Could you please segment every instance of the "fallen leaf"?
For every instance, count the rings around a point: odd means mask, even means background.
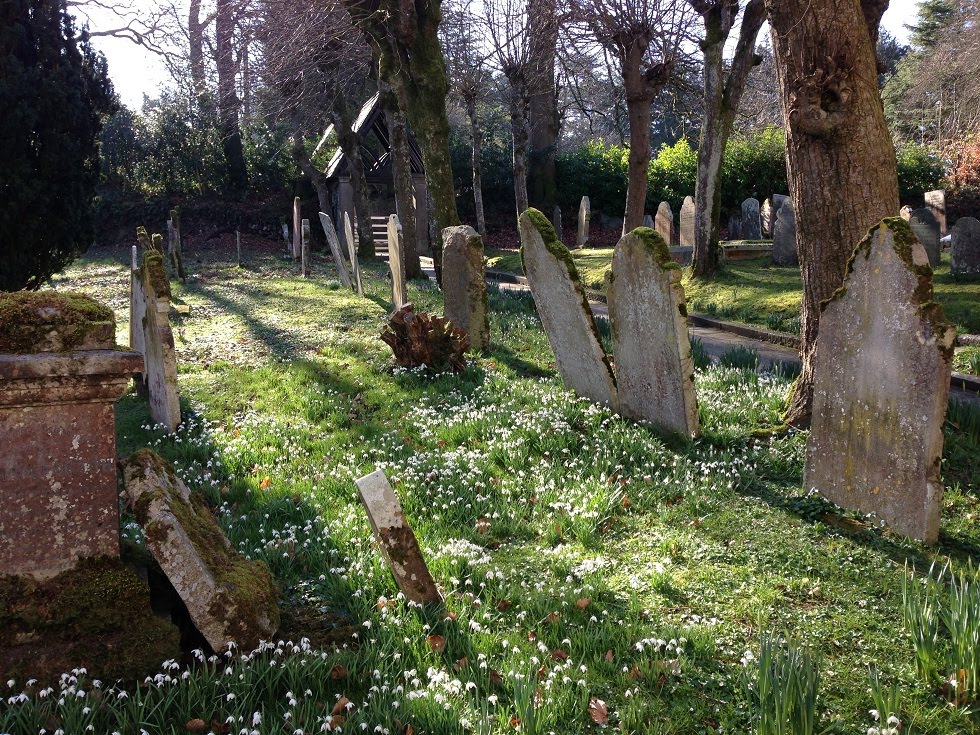
[[[469,665],[468,657],[464,656],[455,663],[453,668],[457,673],[468,667]]]
[[[338,663],[333,666],[330,672],[330,678],[335,681],[341,680],[347,677],[348,671],[346,667]]]
[[[564,662],[568,660],[569,656],[566,652],[560,649],[554,649],[550,654],[553,659]]]
[[[491,685],[497,688],[501,687],[503,683],[503,680],[500,674],[494,669],[490,669],[489,674],[489,678]]]
[[[560,619],[560,615],[556,612],[550,612],[546,617],[546,621],[551,624],[556,624]]]
[[[608,713],[606,704],[603,700],[591,696],[588,708],[588,712],[591,719],[597,724],[603,726],[607,724],[608,720]]]
[[[624,495],[621,501],[621,507],[625,510],[630,508],[632,504],[628,496]]]
[[[533,631],[528,631],[527,636],[527,640],[530,642],[534,642],[537,638],[536,633]]]
[[[479,534],[484,535],[489,533],[491,529],[491,523],[490,519],[486,518],[481,518],[476,521],[475,526],[475,532]]]
[[[260,483],[260,489],[268,489],[271,484],[271,479],[269,476],[265,476]]]
[[[502,599],[497,602],[496,608],[499,612],[503,612],[512,607],[512,603],[506,599]]]
[[[342,714],[346,711],[347,705],[350,704],[350,700],[344,696],[341,696],[334,706],[331,711],[331,716],[335,717]]]
[[[193,719],[187,722],[185,727],[187,731],[196,735],[202,735],[208,731],[208,724],[202,719]]]
[[[430,649],[436,653],[442,653],[445,649],[446,645],[446,641],[444,637],[439,635],[430,635],[427,640]]]
[[[579,598],[576,602],[576,606],[580,609],[584,610],[591,604],[592,600],[590,597]]]
[[[539,680],[543,680],[547,674],[547,670],[545,666],[541,665],[537,671],[537,677]]]
[[[606,653],[604,657],[607,662],[613,662],[615,657],[612,649],[609,649]]]

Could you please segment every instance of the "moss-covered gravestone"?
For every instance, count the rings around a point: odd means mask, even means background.
[[[943,489],[940,477],[944,421],[949,389],[954,330],[944,319],[941,307],[932,300],[932,275],[925,252],[906,222],[896,216],[880,223],[858,244],[847,267],[843,286],[827,303],[822,312],[814,366],[815,378],[811,431],[807,444],[804,487],[844,507],[874,514],[901,533],[930,543],[937,541]]]
[[[469,225],[449,227],[443,230],[442,275],[442,289],[444,296],[445,316],[450,322],[466,331],[470,338],[472,347],[484,353],[489,352],[490,336],[486,290],[483,241],[479,234]]]
[[[269,640],[279,627],[278,593],[272,577],[264,562],[247,560],[233,548],[200,495],[192,493],[160,456],[148,449],[139,451],[121,463],[127,496],[146,538],[146,545],[184,603],[195,626],[214,650],[222,650],[233,640],[240,649],[251,650],[262,640]]]
[[[127,389],[131,375],[143,369],[140,354],[115,349],[115,322],[111,309],[83,295],[50,292],[0,293],[0,519],[0,575],[29,575],[42,580],[71,568],[83,557],[119,556],[118,514],[116,488],[114,403]]]
[[[560,241],[547,218],[538,210],[530,208],[519,217],[522,264],[546,335],[552,347],[559,372],[566,387],[584,397],[618,411],[619,401],[614,375],[602,346],[591,311],[570,253]]]
[[[339,279],[344,287],[354,290],[355,287],[343,255],[339,239],[333,223],[330,217],[326,213],[320,212],[319,215],[320,222],[330,248],[332,257],[338,272]]]
[[[623,415],[649,423],[658,428],[691,437],[699,432],[698,413],[694,382],[694,368],[686,319],[685,297],[681,281],[681,268],[671,258],[667,245],[657,233],[647,228],[637,228],[623,237],[614,250],[608,298],[620,409]]]
[[[162,254],[154,249],[143,252],[142,265],[132,278],[130,325],[131,331],[131,349],[142,351],[145,361],[143,377],[148,393],[151,417],[159,424],[167,427],[173,433],[181,421],[174,336],[169,322],[169,313],[171,292]]]

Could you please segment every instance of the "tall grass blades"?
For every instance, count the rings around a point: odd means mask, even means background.
[[[902,598],[903,606],[903,619],[907,632],[911,635],[916,655],[916,670],[921,680],[928,685],[933,684],[938,677],[939,661],[939,631],[940,625],[938,607],[938,582],[933,576],[931,567],[928,577],[920,581],[915,579],[915,571],[913,566],[911,579],[907,572],[903,580]]]
[[[719,359],[720,364],[727,367],[756,371],[759,365],[759,354],[754,348],[747,348],[741,345],[738,345],[726,351]]]
[[[950,427],[971,439],[974,444],[980,447],[980,406],[965,401],[949,400],[946,420]]]
[[[874,707],[869,713],[876,724],[867,730],[867,735],[898,735],[902,730],[900,691],[897,682],[886,690],[880,679],[880,672],[873,668],[870,673],[871,690]]]
[[[756,735],[812,735],[815,731],[817,717],[816,713],[819,678],[818,662],[808,650],[789,636],[770,634],[762,636],[759,658],[754,664],[748,664],[745,673],[747,690],[757,709]]]
[[[691,336],[690,341],[692,358],[695,368],[702,369],[709,367],[712,361],[701,339]]]

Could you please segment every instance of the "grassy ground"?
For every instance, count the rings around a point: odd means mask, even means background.
[[[777,422],[788,384],[782,377],[717,366],[698,370],[697,385],[704,436],[691,443],[663,437],[563,392],[545,339],[527,298],[492,294],[493,352],[457,376],[394,369],[388,348],[377,339],[390,305],[381,265],[365,267],[367,298],[334,288],[330,266],[318,260],[307,281],[279,254],[252,252],[241,271],[213,252],[189,263],[192,276],[174,298],[190,312],[175,319],[185,424],[174,437],[153,427],[144,404],[132,392],[118,403],[119,452],[150,445],[174,462],[180,475],[206,496],[238,549],[269,564],[283,588],[284,640],[254,652],[231,653],[190,666],[168,665],[143,685],[111,689],[76,671],[48,696],[23,682],[9,683],[0,710],[0,732],[24,733],[60,727],[66,732],[183,733],[199,717],[216,732],[294,733],[343,732],[420,733],[590,733],[610,725],[625,733],[731,733],[751,731],[756,709],[744,683],[754,678],[761,634],[787,630],[820,657],[819,721],[826,732],[864,733],[871,724],[870,668],[897,691],[906,733],[974,733],[980,722],[967,708],[950,706],[938,682],[918,682],[912,641],[902,631],[902,586],[908,562],[925,571],[934,560],[980,560],[980,443],[951,424],[947,434],[943,528],[937,549],[910,542],[801,492],[804,433],[756,441],[750,431]],[[352,480],[380,467],[390,476],[446,598],[449,616],[430,616],[402,601],[374,545]],[[87,291],[113,305],[123,323],[128,277],[123,257],[102,253],[75,266],[56,286]],[[419,308],[441,311],[440,295],[427,285],[411,284],[410,295]],[[127,520],[125,534],[139,538],[138,529]]]

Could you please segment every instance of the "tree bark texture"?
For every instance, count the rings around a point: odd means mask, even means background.
[[[539,19],[534,24],[535,32],[530,39],[529,58],[530,71],[528,120],[529,124],[529,139],[527,181],[529,201],[531,205],[543,212],[551,212],[557,202],[557,175],[556,158],[560,129],[560,119],[555,71],[557,52],[558,29],[556,7],[556,0],[530,0],[528,12]]]
[[[358,242],[357,254],[360,259],[373,259],[375,255],[375,247],[371,225],[368,190],[360,148],[360,136],[353,131],[354,120],[349,109],[342,89],[338,84],[334,91],[333,103],[329,115],[336,131],[338,143],[348,164],[354,201]]]
[[[472,171],[475,209],[477,224],[477,230],[482,237],[486,239],[486,228],[482,189],[482,133],[477,113],[476,94],[468,94],[465,100],[466,111],[470,122],[472,158]]]
[[[236,6],[234,0],[218,0],[216,10],[216,64],[218,76],[218,106],[219,124],[222,137],[222,144],[227,166],[228,186],[232,191],[241,192],[247,187],[248,177],[238,115],[240,105],[235,88],[235,62],[233,52],[233,38],[236,20],[235,16]]]
[[[624,84],[630,133],[630,148],[628,160],[628,177],[626,203],[624,215],[624,232],[629,232],[642,225],[645,211],[645,203],[648,186],[648,176],[650,156],[650,134],[652,93],[644,78],[640,67],[642,55],[645,51],[645,44],[643,49],[632,48],[624,60],[623,69]]]
[[[509,70],[507,75],[510,83],[510,112],[512,139],[512,157],[517,217],[528,209],[527,176],[528,118],[528,97],[527,84],[522,70]]]
[[[784,110],[784,123],[787,133],[787,166],[790,192],[797,222],[797,245],[802,273],[801,356],[803,367],[787,406],[786,422],[798,426],[808,426],[813,396],[813,363],[821,304],[841,285],[847,259],[869,228],[885,217],[897,215],[899,206],[896,158],[879,94],[874,40],[884,3],[875,0],[766,0]]]
[[[310,180],[317,194],[320,211],[330,214],[331,202],[326,175],[315,166],[307,153],[304,145],[302,131],[298,125],[294,125],[292,156],[298,167]]]
[[[188,18],[189,62],[193,91],[197,102],[203,112],[207,112],[207,89],[204,56],[204,36],[205,24],[200,20],[201,0],[190,0]]]
[[[402,229],[403,251],[403,260],[406,278],[412,279],[423,277],[419,255],[416,213],[411,166],[411,157],[406,122],[393,93],[389,91],[382,96],[389,135],[396,209]]]

